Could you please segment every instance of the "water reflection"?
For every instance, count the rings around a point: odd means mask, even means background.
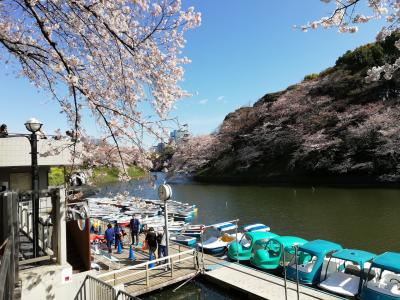
[[[394,251],[400,251],[400,244],[398,231],[400,227],[400,190],[390,189],[351,189],[329,188],[301,188],[217,185],[200,184],[182,180],[172,183],[174,199],[198,205],[198,213],[193,222],[209,224],[230,219],[239,218],[241,224],[261,222],[271,226],[272,231],[281,235],[296,235],[310,240],[320,238],[334,241],[341,244],[345,247],[358,248],[379,253],[389,250]],[[150,198],[157,198],[157,192],[149,181],[145,179],[128,183],[120,183],[107,186],[102,189],[102,194],[112,193],[127,190],[133,195]],[[163,176],[157,175],[157,185],[164,182]]]

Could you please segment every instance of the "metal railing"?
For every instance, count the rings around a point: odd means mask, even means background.
[[[1,259],[0,272],[0,300],[13,299],[14,289],[14,276],[11,263],[12,257],[12,245],[7,240],[7,242],[4,253]]]
[[[84,280],[77,294],[73,300],[140,300],[139,298],[132,296],[125,292],[121,290],[117,292],[115,288],[111,285],[104,282],[94,277],[87,275]]]
[[[132,296],[125,292],[121,290],[119,290],[116,297],[116,300],[140,300],[140,298],[133,296]]]
[[[180,252],[164,257],[155,260],[149,261],[117,270],[101,274],[96,278],[113,277],[104,280],[104,282],[116,285],[129,282],[134,280],[138,280],[137,274],[143,274],[143,278],[146,282],[146,286],[150,286],[151,273],[153,270],[169,268],[170,276],[173,277],[174,275],[174,268],[176,268],[179,263],[189,260],[193,260],[193,265],[194,269],[198,270],[199,266],[198,265],[197,252],[194,248],[186,251]],[[127,275],[127,271],[133,271],[137,269],[137,272],[130,272]],[[160,262],[164,262],[156,266],[155,264]]]
[[[0,254],[3,253],[0,257],[0,300],[10,300],[14,298],[14,292],[15,286],[18,280],[18,252],[19,246],[18,239],[17,218],[18,220],[17,211],[17,194],[10,192],[2,192],[0,195]]]
[[[40,217],[38,221],[38,245],[41,251],[39,257],[35,258],[22,256],[22,259],[19,264],[22,265],[34,263],[41,261],[53,259],[57,256],[57,224],[56,209],[59,209],[57,204],[60,200],[60,194],[59,189],[53,189],[51,190],[44,190],[40,191],[40,205],[39,209],[40,213]],[[29,191],[19,195],[18,208],[18,228],[20,232],[32,241],[34,237],[33,230],[33,216],[31,200],[32,193]]]
[[[74,299],[75,300],[115,300],[116,296],[115,289],[110,285],[89,275],[87,275],[78,292]]]

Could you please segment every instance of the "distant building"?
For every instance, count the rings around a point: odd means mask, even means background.
[[[6,138],[0,138],[0,186],[8,190],[23,191],[32,189],[31,168],[31,146],[29,140],[24,137],[8,137]],[[48,174],[51,166],[67,166],[72,165],[72,158],[68,146],[71,141],[60,140],[38,139],[38,155],[39,177],[39,189],[46,189],[48,186]],[[45,156],[51,149],[58,149],[54,154]],[[79,165],[80,161],[75,160],[75,164]]]
[[[157,144],[156,148],[156,152],[161,153],[164,151],[166,146],[165,143],[161,142]]]
[[[184,129],[177,129],[179,130],[174,130],[171,132],[170,133],[170,140],[176,143],[178,143],[184,139],[185,138],[189,136],[189,134],[187,129],[183,130]]]

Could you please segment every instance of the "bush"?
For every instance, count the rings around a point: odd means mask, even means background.
[[[63,185],[65,181],[64,173],[64,169],[61,167],[51,167],[49,172],[48,175],[48,185],[51,186],[56,186]]]
[[[315,79],[319,77],[319,74],[315,73],[311,73],[313,74],[306,75],[304,78],[304,81],[307,81]]]

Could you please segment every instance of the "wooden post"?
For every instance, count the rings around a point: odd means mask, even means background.
[[[149,266],[150,265],[146,264],[146,285],[149,286]]]

